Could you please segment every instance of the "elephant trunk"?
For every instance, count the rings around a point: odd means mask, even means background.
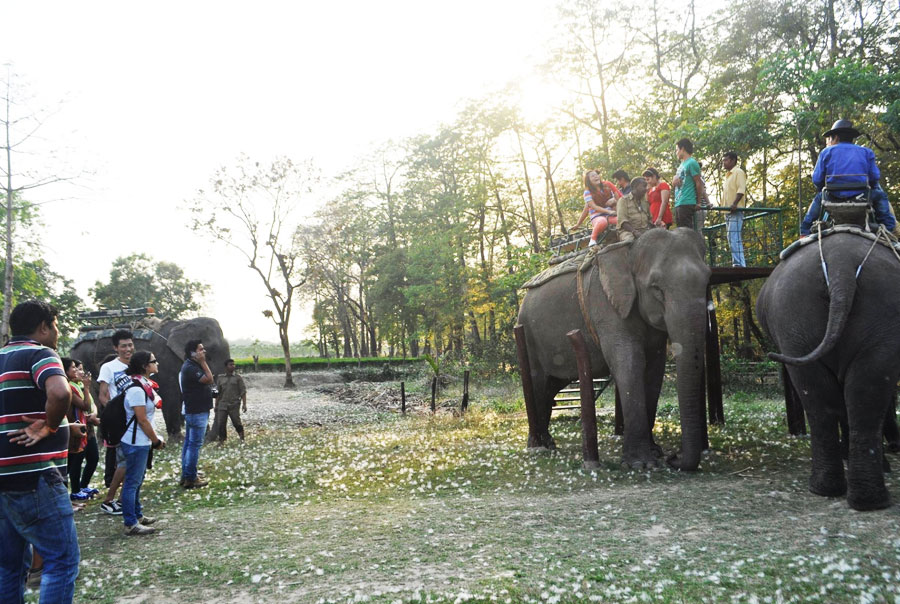
[[[840,338],[846,325],[853,303],[857,289],[856,276],[851,270],[853,266],[838,264],[833,271],[828,287],[829,307],[825,333],[822,340],[815,349],[803,356],[795,357],[771,352],[767,355],[772,359],[782,363],[796,365],[806,365],[816,361],[833,349]]]
[[[682,446],[681,453],[670,458],[667,462],[674,468],[690,471],[696,470],[699,465],[704,442],[703,428],[704,400],[704,386],[703,382],[705,358],[706,307],[705,296],[700,300],[695,300],[689,305],[677,306],[671,310],[673,320],[667,323],[676,327],[668,331],[676,364],[676,380],[682,432]]]

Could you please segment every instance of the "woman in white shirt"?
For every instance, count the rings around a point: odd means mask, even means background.
[[[132,383],[127,386],[124,402],[126,418],[126,430],[119,445],[126,459],[126,471],[122,487],[122,511],[126,535],[146,535],[156,531],[150,526],[156,520],[143,515],[140,500],[140,488],[143,482],[149,456],[151,449],[162,449],[166,443],[157,435],[152,424],[154,415],[160,399],[149,376],[158,372],[158,362],[154,353],[146,351],[137,351],[132,355],[126,373],[132,378]]]

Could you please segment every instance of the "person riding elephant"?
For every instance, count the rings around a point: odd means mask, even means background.
[[[840,189],[828,194],[836,200],[848,200],[866,192],[864,187],[869,186],[869,201],[874,211],[877,222],[896,235],[900,233],[886,194],[880,185],[880,173],[874,153],[871,149],[857,145],[852,141],[861,135],[849,120],[841,119],[835,122],[830,130],[824,133],[827,147],[819,154],[813,174],[813,183],[819,190],[801,223],[800,231],[801,235],[810,235],[812,223],[820,218],[824,187],[829,186],[844,187],[858,184],[864,188],[854,189]]]
[[[573,272],[553,272],[552,268],[532,281],[521,305],[518,321],[523,327],[530,361],[534,398],[529,414],[528,448],[551,448],[555,445],[548,428],[555,395],[578,376],[575,356],[566,334],[575,329],[585,331],[593,377],[613,376],[621,396],[624,419],[623,463],[636,468],[657,466],[662,452],[653,439],[652,432],[665,368],[667,336],[671,340],[677,368],[677,387],[683,437],[681,456],[673,456],[668,463],[679,469],[696,470],[704,443],[703,404],[703,375],[707,313],[705,298],[711,272],[704,259],[702,237],[695,231],[687,229],[652,229],[631,243],[613,244],[595,254],[584,272],[580,266]]]
[[[756,308],[760,324],[779,352],[768,356],[785,364],[810,423],[812,460],[809,491],[826,497],[846,495],[851,509],[874,510],[891,505],[883,474],[883,434],[892,437],[891,425],[885,433],[885,421],[893,416],[893,403],[900,374],[900,331],[894,328],[900,321],[900,262],[888,245],[872,242],[872,236],[847,230],[824,235],[820,245],[800,246],[777,266],[760,291]],[[839,431],[841,421],[846,421],[848,465],[845,475]]]

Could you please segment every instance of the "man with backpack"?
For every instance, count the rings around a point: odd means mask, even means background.
[[[65,417],[71,401],[71,391],[60,359],[54,350],[58,342],[57,309],[46,302],[31,300],[19,304],[13,309],[9,319],[12,338],[0,351],[0,417],[6,419],[0,445],[0,534],[0,602],[24,602],[26,572],[31,562],[29,543],[44,558],[40,589],[42,602],[72,603],[80,557],[73,512],[65,482],[69,434],[69,428]]]
[[[123,388],[131,383],[131,378],[125,373],[129,362],[134,352],[133,333],[123,328],[115,332],[111,339],[117,357],[102,365],[98,376],[99,394],[98,398],[102,416],[102,412],[111,399],[115,398]],[[117,443],[113,445],[106,443],[107,450],[105,460],[106,466],[104,476],[109,490],[99,509],[105,513],[113,515],[122,515],[121,504],[116,499],[116,495],[125,475],[125,461],[118,448]]]

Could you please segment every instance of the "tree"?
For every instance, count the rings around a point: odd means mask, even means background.
[[[211,189],[199,191],[190,208],[193,215],[192,229],[213,238],[238,251],[248,261],[248,267],[260,277],[273,307],[261,311],[277,325],[285,363],[285,388],[293,388],[289,328],[295,292],[306,282],[306,269],[298,252],[295,210],[299,207],[303,194],[308,193],[316,177],[310,165],[298,165],[288,158],[276,158],[267,166],[242,155],[235,168],[221,168],[211,180]]]
[[[191,313],[200,311],[203,293],[206,287],[203,283],[188,279],[181,268],[174,263],[164,262],[155,262],[145,254],[133,254],[126,257],[119,257],[113,262],[108,283],[96,282],[90,293],[96,304],[106,308],[135,308],[147,306],[152,307],[158,315],[173,319],[180,319]]]
[[[35,188],[72,179],[54,175],[36,176],[34,171],[20,169],[14,173],[13,164],[14,151],[24,155],[22,147],[32,139],[43,123],[44,112],[40,112],[18,115],[19,103],[14,100],[13,77],[8,65],[2,100],[5,112],[0,119],[0,125],[5,135],[2,149],[5,155],[4,165],[0,166],[0,172],[5,178],[5,185],[3,189],[3,209],[5,213],[5,257],[2,322],[0,322],[0,342],[5,342],[9,335],[9,318],[14,300],[13,287],[16,256],[14,249],[15,220],[22,192]],[[21,167],[17,161],[17,168]]]

